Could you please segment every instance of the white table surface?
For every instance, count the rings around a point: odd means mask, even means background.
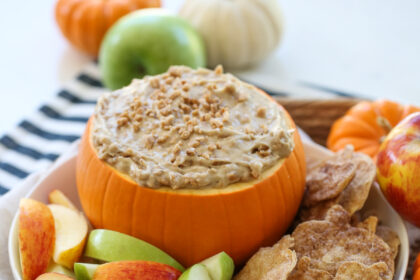
[[[279,0],[284,12],[286,27],[282,45],[272,56],[256,68],[244,71],[240,75],[256,83],[274,87],[279,80],[294,83],[305,82],[375,98],[388,98],[407,103],[420,104],[420,1],[416,0],[395,1],[391,0],[319,0],[315,1],[295,0]],[[0,3],[2,14],[0,18],[0,80],[2,86],[0,96],[0,135],[5,132],[55,94],[62,84],[72,78],[90,59],[72,48],[61,35],[55,23],[53,11],[55,0],[36,1],[4,1]],[[166,0],[163,5],[176,11],[183,0]]]

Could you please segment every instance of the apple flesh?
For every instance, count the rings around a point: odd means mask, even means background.
[[[420,130],[420,113],[415,113],[410,115],[393,128],[381,145],[377,158],[377,180],[386,198],[398,213],[404,218],[417,226],[420,226]]]
[[[91,232],[88,239],[85,252],[85,256],[107,262],[129,260],[135,260],[152,261],[168,265],[173,267],[180,271],[184,271],[184,268],[174,259],[166,253],[154,246],[146,242],[128,235],[109,230],[98,229]]]
[[[146,279],[155,280],[174,280],[178,279],[181,274],[181,272],[171,266],[159,263],[148,261],[120,261],[118,262],[112,262],[105,264],[99,266],[96,270],[93,277],[94,280],[122,279],[141,280],[148,280]]]
[[[48,206],[53,216],[55,225],[56,235],[53,258],[56,263],[64,266],[72,270],[74,264],[80,257],[82,255],[88,232],[88,228],[87,221],[81,213],[61,205],[51,204]]]
[[[206,268],[208,271],[210,275],[212,280],[229,280],[232,278],[234,271],[234,264],[233,260],[229,255],[224,252],[215,255],[201,262]]]
[[[202,264],[195,264],[184,272],[180,277],[179,280],[213,280],[210,276],[208,271],[204,265]]]
[[[172,65],[185,65],[193,68],[204,67],[206,63],[205,47],[202,38],[197,32],[187,21],[164,10],[156,9],[143,9],[129,14],[123,17],[114,24],[105,35],[101,45],[99,57],[99,65],[105,86],[113,90],[117,89],[129,84],[133,78],[139,78],[145,75],[155,75],[165,72]]]
[[[45,273],[36,278],[36,280],[72,280],[74,279],[70,277],[63,274],[58,273],[54,272],[48,272],[50,273]]]
[[[78,211],[78,210],[66,195],[59,190],[56,189],[49,193],[49,199],[50,204],[56,204],[64,206],[70,208],[70,209]]]
[[[51,261],[46,271],[47,272],[53,272],[61,274],[63,274],[72,278],[75,276],[73,272],[67,268],[61,265],[57,264]]]
[[[18,231],[19,249],[22,273],[22,278],[25,280],[32,280],[45,272],[46,272],[48,265],[53,254],[55,234],[54,218],[49,208],[42,203],[31,199],[23,199],[20,201],[19,214],[19,227]]]
[[[90,280],[92,279],[95,272],[99,265],[95,264],[83,263],[75,263],[74,266],[74,270],[76,277],[77,280]]]

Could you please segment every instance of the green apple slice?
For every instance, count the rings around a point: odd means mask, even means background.
[[[224,252],[215,255],[201,262],[206,268],[208,271],[210,275],[212,280],[229,280],[232,278],[234,271],[234,263],[232,259],[229,255]]]
[[[85,256],[99,260],[109,262],[113,261],[136,260],[153,261],[169,265],[181,271],[181,272],[185,270],[182,265],[166,253],[154,246],[146,242],[128,235],[109,230],[98,229],[90,232],[85,251]]]
[[[63,266],[58,264],[51,261],[46,271],[47,272],[54,272],[58,273],[63,274],[70,277],[74,277],[74,273],[70,270]]]
[[[212,280],[212,279],[209,274],[209,273],[206,268],[203,264],[195,264],[184,272],[180,277],[178,280]]]
[[[77,280],[89,280],[93,279],[93,277],[94,273],[99,265],[95,264],[83,263],[75,263],[74,265],[74,269],[75,275]]]

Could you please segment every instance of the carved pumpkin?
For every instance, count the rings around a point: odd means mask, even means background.
[[[253,181],[233,184],[223,189],[173,190],[168,188],[154,189],[141,186],[106,163],[99,159],[91,141],[91,128],[90,121],[82,138],[77,163],[77,185],[80,198],[84,211],[94,227],[109,229],[129,234],[146,241],[164,250],[187,267],[221,251],[225,251],[234,259],[236,264],[243,264],[259,247],[274,244],[290,225],[299,207],[304,190],[306,169],[302,143],[297,131],[294,135],[295,148],[289,156],[264,172],[260,178]],[[295,127],[289,115],[290,126]]]

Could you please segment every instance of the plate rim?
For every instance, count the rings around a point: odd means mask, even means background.
[[[395,214],[398,219],[397,223],[401,226],[401,230],[403,234],[402,239],[399,235],[400,241],[400,248],[406,248],[407,253],[400,256],[399,262],[401,269],[400,274],[396,278],[394,274],[394,280],[404,280],[406,275],[409,258],[409,252],[410,250],[408,232],[404,221],[386,199],[380,189],[379,185],[375,182],[372,188],[375,188],[375,190],[389,209],[391,211]],[[20,257],[19,257],[17,225],[18,221],[19,209],[14,216],[9,230],[8,243],[8,247],[9,263],[14,279],[18,280],[22,280],[21,273]],[[59,169],[73,161],[75,161],[77,157],[77,153],[76,153],[49,169],[44,175],[40,177],[36,183],[24,197],[29,199],[42,183],[50,176]]]

